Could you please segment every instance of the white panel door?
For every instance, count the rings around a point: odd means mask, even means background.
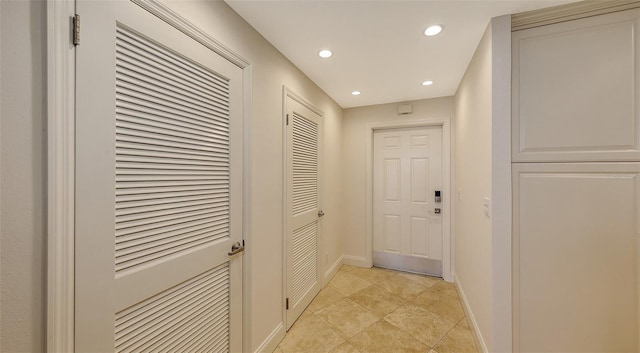
[[[77,8],[82,20],[81,43],[77,48],[76,185],[76,350],[80,352],[138,352],[147,351],[188,352],[238,352],[242,350],[242,316],[241,255],[229,255],[233,244],[242,240],[242,70],[130,1],[78,1]]]
[[[442,220],[443,201],[436,202],[436,194],[444,195],[442,188],[442,127],[381,130],[374,132],[374,191],[373,196],[374,228],[374,265],[441,276],[443,235]]]
[[[513,276],[514,352],[639,352],[640,306],[638,253],[639,249],[640,199],[640,163],[615,163],[539,164],[530,163],[513,166]]]
[[[287,140],[286,149],[287,158],[286,169],[287,186],[286,195],[286,225],[287,291],[286,295],[287,317],[287,331],[321,289],[321,273],[319,245],[320,241],[320,218],[322,217],[319,194],[320,184],[320,147],[322,130],[321,117],[306,106],[287,96],[286,105],[287,118],[286,135]]]
[[[640,9],[592,17],[514,32],[512,36],[513,85],[512,124],[512,152],[514,161],[621,161],[640,160],[640,58],[640,34],[638,30],[640,23]]]

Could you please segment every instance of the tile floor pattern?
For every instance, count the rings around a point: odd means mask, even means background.
[[[463,353],[478,352],[455,286],[437,278],[377,268],[367,269],[343,265],[333,279],[316,297],[293,326],[274,353],[377,353],[411,352],[434,353]]]

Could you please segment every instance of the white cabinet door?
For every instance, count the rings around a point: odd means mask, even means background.
[[[513,165],[513,278],[514,352],[638,352],[640,300],[639,295],[639,273],[640,167],[640,163],[617,163],[535,164]]]
[[[229,256],[233,244],[242,240],[242,70],[157,17],[129,1],[78,1],[77,8],[82,20],[81,44],[77,47],[76,184],[76,258],[75,347],[78,352],[195,352],[208,351],[225,352],[242,350],[242,254]]]
[[[441,276],[442,272],[442,202],[435,202],[436,191],[444,196],[442,188],[442,127],[383,130],[374,132],[374,167],[373,171],[374,185],[373,195],[374,227],[374,250],[373,259],[374,265]]]
[[[512,90],[512,154],[514,162],[539,161],[621,161],[640,160],[640,69],[639,65],[640,41],[640,10],[636,9],[622,12],[598,16],[514,32],[512,36]]]

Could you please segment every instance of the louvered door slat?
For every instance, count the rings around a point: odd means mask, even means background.
[[[293,177],[292,182],[293,214],[299,214],[317,207],[318,160],[318,130],[317,125],[313,123],[301,116],[294,114],[293,118],[292,173]]]
[[[155,193],[149,192],[132,195],[121,195],[116,198],[118,203],[117,210],[142,207],[147,206],[161,205],[174,202],[193,201],[215,198],[218,194],[227,194],[224,189],[216,189],[214,185],[209,187],[204,187],[192,188],[188,190],[184,190],[169,192],[165,192]]]
[[[204,192],[200,191],[191,195],[167,197],[155,198],[150,200],[142,201],[122,201],[122,198],[116,209],[116,213],[123,215],[145,212],[145,210],[154,211],[168,209],[183,206],[200,204],[209,202],[216,199],[216,196],[220,193],[210,192]]]
[[[200,82],[205,86],[219,83],[224,84],[224,77],[213,75],[206,69],[200,67],[192,62],[187,60],[183,57],[172,52],[124,28],[117,28],[117,34],[118,40],[117,45],[123,45],[127,43],[133,46],[132,52],[144,55],[155,63],[155,67],[164,67],[181,73],[190,78],[189,82]]]
[[[223,115],[225,107],[207,106],[197,101],[188,99],[186,97],[179,94],[161,89],[157,87],[149,87],[143,82],[138,82],[134,83],[124,80],[132,78],[122,75],[116,75],[117,86],[120,94],[135,97],[150,102],[163,103],[161,104],[176,107],[180,106],[180,109],[202,115]]]
[[[133,204],[116,198],[116,272],[123,271],[203,246],[221,238],[228,237],[229,216],[229,95],[228,80],[198,66],[144,38],[123,28],[118,28],[116,38],[116,172],[116,196],[123,189],[153,188],[154,198],[144,191],[144,204]],[[217,183],[220,189],[206,197],[170,198],[159,194],[163,192],[189,191],[190,180],[210,184]],[[195,149],[201,155],[194,158],[192,153]],[[136,195],[132,189],[127,195]],[[203,219],[211,220],[203,225]],[[166,153],[171,150],[170,158]]]
[[[185,233],[194,232],[206,228],[217,228],[227,222],[227,219],[213,221],[206,217],[202,217],[200,220],[192,220],[188,222],[176,224],[168,227],[158,228],[136,233],[121,237],[120,242],[115,246],[117,250],[122,250],[137,244],[179,236]]]
[[[225,212],[229,209],[223,199],[214,203],[210,202],[206,204],[202,205],[183,207],[176,206],[175,208],[158,211],[147,211],[149,212],[130,215],[117,215],[116,226],[116,230],[132,229],[131,228],[154,223],[165,220],[170,220],[180,218],[185,218],[185,216],[194,215],[202,213],[205,211],[213,213],[214,211]]]
[[[317,231],[317,222],[312,223],[295,231],[293,235],[293,294],[290,299],[294,305],[301,299],[309,288],[318,280],[317,275],[316,253]]]
[[[204,107],[221,106],[210,99],[217,94],[214,92],[203,92],[194,90],[188,86],[180,85],[176,85],[175,82],[169,82],[164,78],[156,75],[145,67],[130,65],[125,61],[119,61],[119,68],[122,70],[117,70],[118,76],[124,81],[131,83],[139,82],[144,83],[148,86],[153,86],[172,96],[185,99],[192,103]],[[121,53],[118,53],[118,58],[124,59]],[[220,92],[217,93],[220,98],[224,98],[224,95],[219,95]]]
[[[203,117],[196,115],[187,115],[180,110],[172,109],[160,106],[154,106],[148,107],[142,100],[142,104],[126,96],[120,98],[120,103],[115,113],[130,111],[134,111],[141,116],[152,119],[153,118],[179,122],[185,122],[189,124],[206,127],[213,129],[224,129],[228,126],[224,123],[224,119],[211,119],[207,117]]]
[[[136,130],[152,134],[161,135],[165,138],[176,138],[184,141],[183,139],[193,140],[199,142],[202,146],[223,147],[228,146],[228,133],[214,134],[205,135],[197,131],[189,131],[186,129],[180,129],[174,126],[169,126],[161,124],[155,124],[149,120],[141,119],[124,115],[117,115],[117,122],[116,126],[124,130]]]
[[[176,287],[172,290],[172,294],[158,297],[158,299],[151,302],[143,302],[133,305],[118,315],[115,321],[116,331],[116,338],[121,339],[123,335],[130,333],[145,325],[138,325],[138,323],[143,321],[166,308],[172,305],[176,302],[182,300],[186,293],[197,291],[207,286],[210,282],[211,278],[207,276],[207,273],[203,273]],[[224,273],[218,273],[214,276],[218,278],[224,277]],[[152,321],[155,319],[148,319]]]
[[[168,65],[166,64],[159,52],[148,52],[139,49],[142,47],[126,42],[127,38],[123,36],[123,40],[118,43],[120,59],[122,62],[130,64],[136,67],[143,68],[158,75],[169,81],[187,86],[191,89],[202,92],[206,94],[210,94],[215,91],[215,85],[208,85],[198,77],[189,72],[183,70],[172,63]]]
[[[195,131],[198,133],[218,133],[222,132],[224,135],[228,133],[228,129],[223,125],[200,122],[199,120],[182,118],[177,116],[166,116],[161,113],[155,112],[156,113],[143,111],[121,106],[116,111],[117,115],[137,117],[145,120],[152,124],[163,124],[166,126],[175,127],[179,129],[190,129],[187,131]]]
[[[120,243],[116,245],[116,249],[125,252],[125,249],[152,242],[161,242],[165,240],[170,240],[173,238],[179,239],[186,234],[195,233],[207,229],[210,233],[220,229],[224,229],[225,220],[221,220],[216,222],[212,222],[206,218],[197,222],[189,222],[188,226],[182,225],[174,226],[171,231],[159,230],[151,231],[144,234],[157,235],[155,236],[142,236],[138,234],[134,237],[123,239]]]
[[[153,115],[140,114],[139,112],[120,109],[117,114],[119,121],[137,125],[128,125],[139,129],[146,126],[150,131],[164,133],[171,130],[171,136],[177,136],[191,138],[209,142],[214,137],[219,144],[222,141],[228,141],[228,130],[224,129],[210,129],[197,125],[190,125],[179,122],[177,123],[152,116]],[[125,124],[121,124],[121,126],[126,128]]]
[[[228,266],[225,264],[180,285],[173,289],[159,294],[123,311],[116,314],[116,339],[115,346],[117,352],[138,352],[150,349],[157,350],[167,342],[162,337],[168,338],[173,342],[180,342],[180,338],[192,334],[193,324],[199,322],[200,326],[207,327],[212,324],[222,326],[228,330],[229,322],[228,302],[229,298],[228,275]],[[209,344],[224,336],[224,330],[213,330],[218,336],[200,336],[202,344]]]

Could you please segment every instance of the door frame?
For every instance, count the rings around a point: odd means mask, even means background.
[[[441,127],[443,132],[442,147],[443,195],[443,246],[442,275],[445,280],[449,282],[453,281],[453,272],[452,265],[453,253],[451,234],[452,209],[451,186],[451,118],[442,118],[407,120],[400,122],[386,122],[367,124],[366,129],[367,138],[366,147],[367,152],[365,176],[366,178],[366,197],[365,206],[366,224],[365,265],[369,267],[373,266],[373,157],[373,147],[374,133],[379,130],[385,130],[403,128],[436,127]]]
[[[47,47],[46,51],[47,73],[47,208],[47,299],[46,340],[47,352],[74,352],[75,328],[74,308],[75,296],[75,229],[75,66],[75,48],[71,42],[70,34],[72,30],[71,20],[75,14],[75,0],[47,1]],[[249,245],[243,257],[243,352],[250,348],[251,296],[251,216],[252,104],[252,63],[241,56],[157,0],[130,0],[136,4],[242,69],[243,85],[243,238]]]
[[[320,116],[320,122],[319,126],[320,134],[320,138],[318,152],[318,165],[319,169],[318,190],[318,207],[322,210],[322,193],[324,189],[323,175],[324,169],[324,113],[310,102],[290,89],[285,85],[283,85],[282,102],[282,134],[283,182],[283,194],[282,213],[283,231],[282,239],[283,243],[282,270],[282,309],[283,337],[287,330],[287,312],[286,303],[288,282],[287,271],[287,263],[288,259],[287,248],[287,231],[288,227],[287,216],[287,200],[286,193],[288,192],[287,175],[288,171],[287,158],[287,149],[290,147],[287,143],[287,99],[290,98],[294,100]],[[321,261],[324,250],[324,243],[322,234],[322,222],[318,221],[318,254],[319,272],[323,275],[325,264]],[[324,287],[324,278],[320,278],[321,288]]]

